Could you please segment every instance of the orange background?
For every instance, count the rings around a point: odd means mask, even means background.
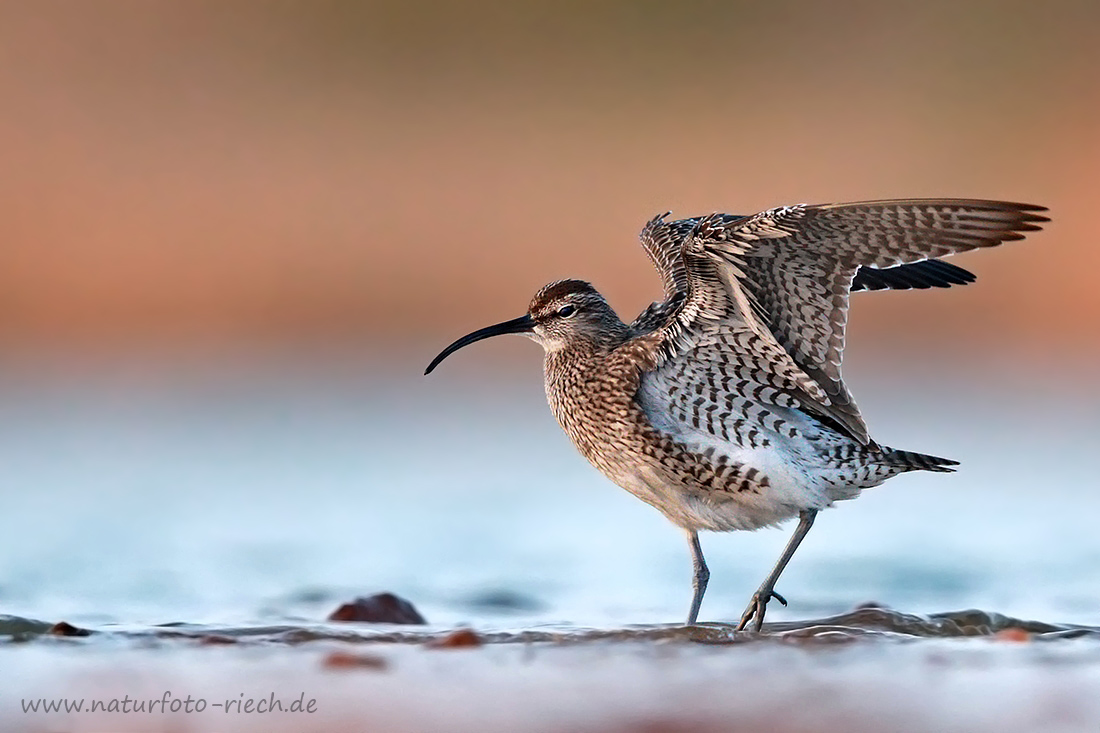
[[[548,280],[575,275],[595,282],[627,320],[659,294],[659,283],[635,240],[643,221],[667,208],[684,217],[714,210],[748,213],[779,204],[909,196],[998,197],[1048,205],[1055,222],[1033,239],[954,260],[978,272],[979,284],[953,293],[861,296],[855,323],[877,344],[931,329],[962,347],[1097,350],[1100,303],[1095,270],[1100,261],[1100,6],[1095,3],[559,3],[542,7],[520,3],[6,3],[0,10],[0,336],[8,348],[116,349],[171,343],[217,348],[228,343],[327,341],[380,348],[403,339],[442,340],[521,313],[534,290]]]

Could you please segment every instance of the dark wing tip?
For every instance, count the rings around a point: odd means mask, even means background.
[[[1049,212],[1048,207],[1042,205],[1014,202],[992,201],[982,202],[965,202],[977,209],[983,209],[993,211],[1011,212],[1016,214],[1014,221],[1017,229],[1032,231],[1040,229],[1042,227],[1024,226],[1030,224],[1037,224],[1051,221],[1049,217],[1038,212]]]
[[[978,279],[975,274],[959,266],[938,259],[931,259],[920,263],[927,272],[934,273],[941,279],[943,284],[937,286],[946,287],[953,285],[966,285],[974,282]]]
[[[1052,219],[1048,216],[1037,212],[1049,212],[1048,207],[1030,204],[1018,204],[1015,203],[1007,205],[1018,213],[1017,221],[1022,224],[1018,228],[1024,230],[1037,230],[1041,228],[1036,226],[1023,226],[1027,224],[1038,224],[1048,222]]]
[[[880,269],[869,267],[860,267],[857,271],[851,287],[852,292],[863,290],[896,290],[942,288],[947,288],[953,285],[967,285],[977,280],[976,276],[969,271],[955,265],[935,259],[921,261]]]
[[[1048,207],[1042,205],[1022,203],[1011,203],[1009,205],[1023,212],[1045,212],[1050,211]],[[1040,217],[1044,220],[1050,220],[1046,217]]]

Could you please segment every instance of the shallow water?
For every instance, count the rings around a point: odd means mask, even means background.
[[[381,625],[300,623],[268,626],[173,625],[166,628],[102,628],[85,638],[54,637],[22,628],[19,642],[6,645],[0,725],[5,730],[57,731],[387,731],[637,731],[666,733],[758,729],[773,731],[1088,731],[1100,720],[1100,628],[1074,628],[1022,621],[976,611],[921,618],[882,609],[864,609],[830,619],[772,624],[763,634],[737,633],[723,625],[638,627],[591,630],[574,627],[541,627],[482,633],[479,646],[455,649],[433,648],[447,631]],[[240,710],[245,701],[279,701],[279,710]],[[45,711],[48,704],[80,705],[80,712]],[[164,710],[165,702],[194,701],[194,709]],[[312,713],[292,709],[293,701],[309,701]]]
[[[175,679],[220,678],[253,661],[272,680],[280,647],[317,675],[316,650],[383,647],[395,675],[419,687],[454,673],[403,652],[462,624],[504,647],[589,646],[620,660],[589,680],[596,687],[633,674],[646,679],[659,656],[631,667],[638,644],[672,645],[693,661],[707,648],[765,639],[762,648],[858,646],[893,651],[864,653],[871,667],[818,660],[804,674],[839,664],[858,681],[899,665],[923,681],[924,665],[1015,668],[1023,680],[1053,665],[1071,665],[1085,689],[1100,678],[1100,534],[1094,530],[1100,498],[1091,460],[1100,443],[1100,398],[1034,384],[1025,374],[1002,383],[878,368],[853,381],[874,435],[892,445],[961,459],[957,475],[906,475],[822,514],[778,586],[791,606],[770,605],[768,635],[737,635],[720,623],[678,628],[690,597],[690,565],[682,536],[655,512],[605,481],[576,456],[549,416],[537,377],[479,379],[458,368],[446,379],[416,380],[412,368],[353,363],[324,367],[246,363],[194,371],[135,367],[73,378],[11,369],[0,378],[0,615],[0,687],[23,694],[62,694],[119,665]],[[712,576],[701,618],[713,622],[733,622],[787,539],[788,529],[702,537]],[[341,601],[389,590],[414,602],[431,624],[425,629],[326,623],[324,619]],[[497,685],[527,662],[493,645],[478,653],[481,683]],[[41,633],[60,619],[93,631],[90,637],[61,639]],[[1017,641],[1007,628],[1038,644],[973,648],[962,636]],[[397,706],[377,729],[417,729]],[[567,668],[585,664],[582,650],[554,658]],[[996,697],[1020,681],[1011,681],[979,689]],[[355,707],[342,698],[328,707],[354,716]],[[923,653],[899,651],[898,641],[918,641]],[[531,713],[541,698],[516,692]],[[895,608],[849,611],[867,601]],[[1088,705],[1077,723],[1100,721]],[[486,721],[467,711],[471,729]]]
[[[737,631],[735,624],[707,623],[690,626],[679,624],[592,629],[568,625],[548,625],[474,633],[481,644],[525,644],[536,643],[581,644],[596,642],[690,642],[708,644],[736,644],[790,642],[830,644],[863,640],[901,641],[985,637],[1014,642],[1083,639],[1100,640],[1100,627],[1030,621],[977,610],[950,612],[920,616],[876,606],[867,606],[832,617],[781,622],[767,622],[761,632]],[[68,625],[68,631],[59,631],[56,624],[14,616],[0,616],[0,635],[10,643],[49,642],[57,638],[95,638],[106,643],[134,643],[143,647],[190,641],[213,645],[256,644],[294,645],[327,641],[348,643],[434,645],[450,638],[454,630],[428,626],[381,623],[310,622],[263,625],[229,625],[172,623],[145,627],[107,624],[92,630]]]

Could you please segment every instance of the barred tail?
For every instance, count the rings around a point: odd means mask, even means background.
[[[938,457],[909,451],[897,450],[883,446],[881,460],[883,464],[907,470],[923,470],[939,472],[954,472],[954,466],[960,465],[958,461]]]

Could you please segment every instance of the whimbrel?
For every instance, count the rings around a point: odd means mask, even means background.
[[[648,222],[641,233],[641,243],[663,279],[665,296],[627,325],[589,283],[574,279],[555,281],[537,291],[524,316],[476,331],[447,346],[427,367],[427,374],[456,349],[494,335],[517,333],[530,337],[545,349],[545,388],[552,413],[582,455],[608,478],[657,509],[686,532],[693,562],[693,594],[686,623],[695,624],[710,575],[697,537],[700,531],[753,530],[799,516],[798,526],[777,563],[754,594],[737,627],[761,629],[770,598],[786,604],[774,585],[821,510],[911,470],[950,471],[957,461],[890,448],[874,441],[840,373],[850,291],[941,287],[972,282],[973,274],[935,258],[1020,239],[1046,220],[1041,206],[980,200],[913,199],[775,208],[752,216],[716,215],[666,222],[667,213]]]

